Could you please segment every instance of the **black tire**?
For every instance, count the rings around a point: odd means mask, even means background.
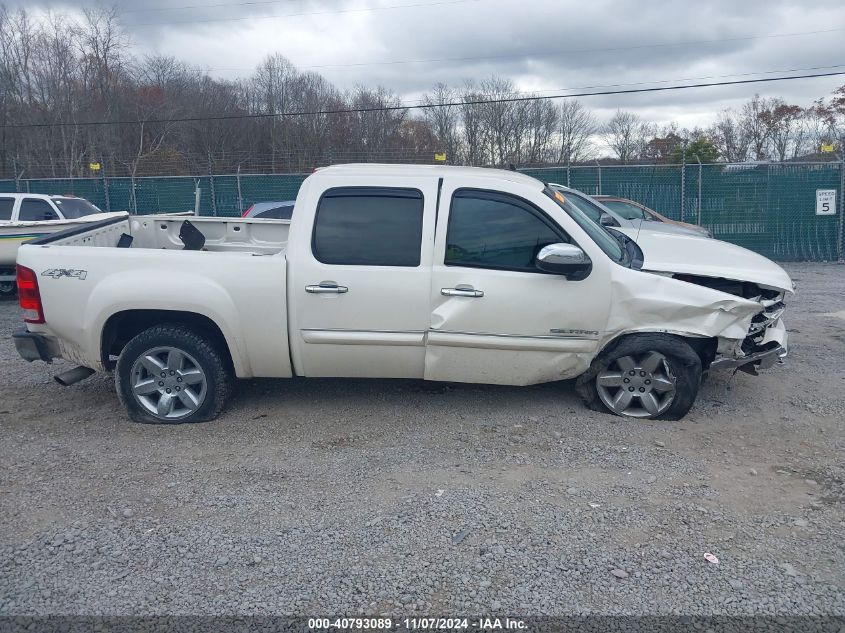
[[[162,324],[148,329],[135,336],[123,349],[118,359],[115,374],[115,383],[118,396],[133,422],[153,424],[177,424],[209,421],[217,417],[224,407],[233,389],[233,374],[226,353],[209,337],[201,331],[180,324]],[[175,419],[166,419],[152,414],[136,399],[131,386],[133,366],[138,359],[149,351],[161,347],[171,347],[191,356],[205,375],[206,386],[203,399],[194,412]]]
[[[17,292],[17,285],[13,282],[0,282],[0,298],[10,298],[15,296]]]
[[[701,383],[702,365],[700,357],[684,339],[674,335],[655,333],[646,333],[625,336],[613,342],[596,357],[588,371],[577,379],[576,389],[586,405],[592,409],[619,415],[606,406],[599,396],[596,383],[598,375],[609,367],[614,361],[623,357],[639,355],[654,351],[664,355],[670,371],[675,379],[675,394],[674,399],[667,409],[659,414],[645,417],[645,419],[678,420],[684,417],[694,404]]]

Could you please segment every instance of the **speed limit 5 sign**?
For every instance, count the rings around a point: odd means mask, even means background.
[[[836,189],[816,189],[816,215],[836,215]]]

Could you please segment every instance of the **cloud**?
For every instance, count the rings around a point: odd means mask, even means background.
[[[268,53],[280,52],[301,68],[315,69],[343,90],[359,84],[387,86],[407,99],[415,99],[440,80],[456,86],[467,80],[481,80],[495,74],[511,78],[523,90],[543,90],[757,73],[767,71],[841,64],[845,50],[845,31],[819,32],[845,25],[845,4],[836,1],[720,0],[696,4],[666,0],[635,2],[597,0],[587,3],[556,0],[460,0],[285,0],[237,5],[228,0],[174,0],[167,2],[117,1],[137,52],[172,55],[226,79],[247,76]],[[684,125],[707,125],[722,108],[738,105],[756,92],[805,105],[845,83],[845,77],[643,94],[593,97],[583,100],[603,118],[619,107],[660,123],[677,121]],[[48,5],[55,9],[77,12],[80,6],[67,1]],[[173,9],[187,5],[204,5],[194,9]]]

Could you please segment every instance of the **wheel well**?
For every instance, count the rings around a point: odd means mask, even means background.
[[[148,328],[166,323],[184,325],[206,334],[217,347],[223,352],[228,364],[232,366],[231,352],[222,332],[216,323],[206,316],[191,312],[162,310],[129,310],[113,314],[107,321],[103,329],[101,344],[101,356],[104,366],[112,370],[117,362],[111,357],[117,357],[130,340]]]
[[[715,358],[718,344],[717,337],[699,337],[671,334],[668,336],[673,336],[684,341],[694,350],[701,360],[702,370],[706,371]],[[637,332],[633,333],[625,334],[614,339],[605,345],[601,352],[602,353],[610,349],[621,341],[625,339],[643,334],[655,334],[659,332]]]
[[[715,358],[718,344],[717,337],[702,338],[694,337],[681,337],[691,346],[701,359],[702,366],[702,370],[706,371]]]

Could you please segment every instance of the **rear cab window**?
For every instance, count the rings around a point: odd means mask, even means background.
[[[341,187],[328,190],[322,196],[317,207],[312,238],[312,253],[316,260],[325,264],[342,265],[416,267],[420,266],[422,239],[424,201],[422,192],[416,189],[381,187]]]

